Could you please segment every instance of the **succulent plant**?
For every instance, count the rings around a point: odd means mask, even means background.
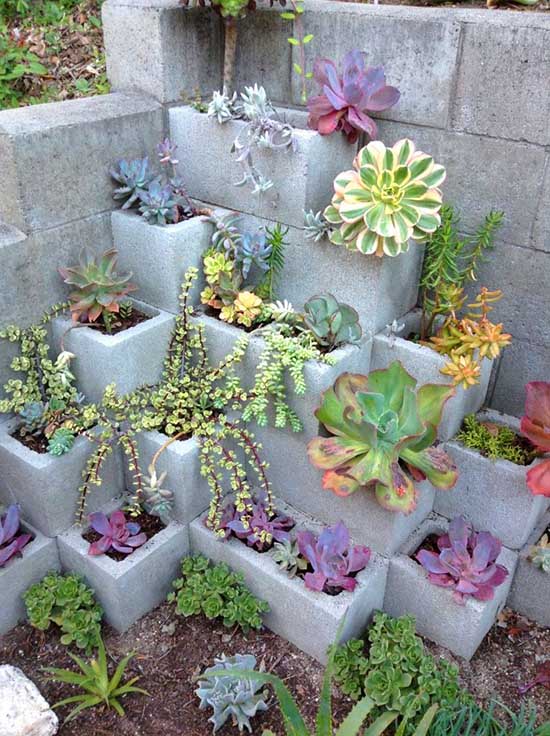
[[[369,547],[357,545],[351,546],[349,531],[344,523],[340,521],[336,525],[324,528],[318,537],[312,532],[308,530],[302,530],[297,533],[297,542],[300,553],[313,568],[313,572],[306,573],[304,580],[306,587],[315,591],[345,590],[353,591],[358,583],[352,575],[364,569],[370,560],[371,553]]]
[[[365,67],[366,53],[356,49],[347,53],[343,60],[343,72],[339,74],[335,64],[331,60],[322,58],[315,61],[313,75],[323,91],[319,95],[310,97],[307,103],[309,113],[308,126],[323,135],[328,135],[340,129],[351,143],[356,142],[361,132],[366,133],[370,139],[376,138],[377,132],[376,122],[366,113],[386,110],[398,102],[400,94],[396,88],[386,85],[385,75],[383,67]]]
[[[330,237],[331,242],[365,254],[396,256],[407,250],[409,238],[421,242],[437,229],[440,223],[439,211],[442,204],[442,196],[438,187],[445,180],[445,167],[434,163],[432,157],[417,150],[410,139],[402,139],[391,148],[387,148],[381,141],[373,141],[359,151],[353,163],[353,170],[346,171],[337,176],[334,182],[335,193],[331,203],[324,211],[325,219],[335,227]]]
[[[233,307],[234,320],[227,321],[234,321],[249,328],[261,313],[262,299],[250,291],[241,291],[236,296]],[[221,319],[224,318],[222,309]]]
[[[308,562],[300,553],[297,542],[290,539],[284,539],[286,540],[274,543],[271,555],[280,568],[286,572],[289,577],[294,578],[298,572],[302,572],[306,570],[308,566]]]
[[[240,222],[240,214],[231,212],[222,216],[212,215],[204,218],[204,221],[212,224],[215,228],[211,240],[212,246],[216,251],[224,253],[236,261],[240,253],[242,236],[238,226]]]
[[[250,270],[253,265],[265,272],[269,267],[269,258],[271,251],[271,246],[267,241],[266,236],[264,232],[259,231],[254,234],[246,233],[242,234],[241,244],[238,259],[242,269],[242,274],[245,279],[248,277]]]
[[[43,425],[43,419],[46,412],[47,406],[44,402],[38,401],[31,401],[26,404],[18,414],[19,418],[22,420],[23,432],[31,434],[38,430],[41,430]]]
[[[332,294],[323,294],[311,298],[304,304],[304,322],[306,326],[313,334],[320,345],[332,349],[344,343],[352,344],[358,342],[362,335],[362,329],[359,323],[359,316],[356,310],[346,304],[338,302]]]
[[[178,202],[174,195],[173,187],[168,184],[163,184],[158,180],[154,180],[149,186],[148,190],[140,193],[140,201],[139,210],[144,219],[151,224],[166,225],[175,221],[175,215]]]
[[[326,237],[329,237],[332,231],[332,227],[324,217],[322,210],[315,213],[311,210],[307,211],[304,210],[304,234],[307,239],[319,242]]]
[[[544,572],[550,574],[550,535],[546,532],[536,545],[532,546],[529,553],[529,558],[533,564],[540,568]]]
[[[73,431],[66,427],[60,427],[54,431],[54,432],[48,441],[48,452],[55,456],[60,456],[70,451],[74,445],[75,437]]]
[[[23,549],[28,543],[32,539],[32,535],[25,533],[19,533],[20,525],[19,509],[17,505],[13,504],[8,507],[6,513],[0,517],[0,568],[6,565],[9,560],[21,553]]]
[[[95,322],[102,316],[107,327],[106,315],[119,312],[121,300],[138,287],[130,283],[131,273],[121,275],[116,273],[117,253],[116,249],[109,249],[99,256],[95,256],[83,249],[78,266],[60,268],[59,272],[65,283],[76,287],[69,295],[72,318],[74,322]]]
[[[542,382],[536,381],[526,384],[526,396],[525,413],[521,420],[521,433],[542,453],[550,453],[550,382]],[[538,463],[528,470],[526,478],[528,487],[534,495],[550,496],[550,458]]]
[[[112,549],[123,554],[130,554],[147,541],[146,533],[140,532],[140,524],[133,522],[128,522],[122,510],[116,510],[108,518],[103,512],[95,512],[89,515],[89,521],[92,529],[101,535],[100,539],[90,544],[88,555],[99,555],[107,553]]]
[[[150,515],[159,517],[166,524],[169,520],[174,504],[174,495],[172,491],[162,487],[167,475],[166,470],[158,476],[153,465],[150,465],[148,469],[148,475],[144,476],[142,487],[142,498],[141,502],[144,510]]]
[[[156,149],[160,164],[163,166],[170,167],[176,166],[179,162],[175,157],[175,153],[178,147],[177,145],[173,143],[169,138],[166,138],[158,144]]]
[[[494,589],[503,583],[508,576],[508,570],[502,565],[495,563],[502,549],[502,543],[488,532],[474,532],[471,524],[462,517],[457,517],[450,523],[448,532],[437,539],[438,553],[423,549],[416,554],[416,558],[427,571],[429,580],[436,585],[453,590],[453,598],[462,605],[467,595],[482,601],[491,600],[494,596]]]
[[[212,98],[209,104],[207,113],[209,117],[215,118],[219,124],[230,121],[239,115],[239,107],[237,101],[237,95],[235,91],[232,96],[227,95],[224,91],[214,91]]]
[[[367,376],[358,374],[344,373],[337,378],[333,386],[323,393],[321,406],[314,414],[333,436],[315,438],[307,445],[311,463],[324,471],[323,487],[341,496],[347,496],[364,487],[373,485],[378,502],[387,509],[409,513],[416,507],[416,491],[413,480],[427,479],[438,489],[450,489],[456,482],[457,474],[451,459],[441,448],[432,446],[435,441],[444,403],[455,391],[446,385],[426,384],[417,389],[417,382],[403,367],[400,362],[395,361],[386,369],[373,371]]]
[[[231,676],[217,675],[209,677],[210,673],[225,670],[242,670],[253,671],[256,666],[256,658],[252,655],[245,655],[237,654],[231,657],[222,656],[214,659],[214,665],[206,669],[202,675],[205,679],[199,681],[198,688],[195,692],[200,699],[200,709],[213,708],[213,715],[209,720],[213,725],[213,733],[217,731],[230,719],[235,726],[242,732],[245,728],[252,733],[250,721],[258,712],[266,711],[268,707],[266,700],[266,691],[259,692],[263,684],[253,682],[248,679]]]
[[[220,527],[225,533],[226,538],[233,535],[240,539],[245,540],[248,546],[254,547],[257,551],[262,552],[271,545],[273,541],[282,542],[289,539],[289,531],[294,527],[295,523],[291,517],[280,513],[276,510],[270,508],[263,498],[254,500],[241,510],[237,506],[234,502],[230,502],[225,508]]]
[[[154,178],[154,175],[149,166],[149,159],[146,157],[142,159],[136,159],[131,161],[121,160],[118,164],[118,169],[111,169],[111,176],[120,186],[114,190],[113,197],[116,200],[125,200],[122,209],[129,209],[139,202],[141,192],[145,191]]]

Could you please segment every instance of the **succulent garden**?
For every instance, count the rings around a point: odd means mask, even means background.
[[[242,56],[249,47],[249,19],[261,12],[249,0],[211,0],[193,8],[169,0],[174,28],[200,50],[208,26],[219,30],[219,73],[159,111],[158,126],[131,113],[131,127],[88,144],[99,152],[81,168],[102,166],[86,197],[103,196],[101,228],[50,249],[32,319],[10,319],[28,287],[14,266],[0,336],[0,736],[100,734],[191,736],[248,732],[269,736],[550,736],[550,381],[528,371],[520,379],[524,413],[496,411],[492,400],[506,354],[515,349],[516,333],[500,315],[509,280],[496,277],[508,217],[490,191],[471,216],[454,201],[456,170],[443,150],[405,133],[389,140],[382,125],[411,93],[410,68],[391,74],[370,50],[350,45],[339,58],[325,58],[304,1],[290,0],[265,11],[265,18],[288,27],[288,44],[275,53],[292,54],[293,100],[271,99],[262,73],[244,78]],[[115,60],[123,29],[109,25],[112,12],[151,20],[158,3],[107,0],[103,12]],[[132,45],[126,53],[125,105],[140,104],[132,77]],[[61,126],[74,141],[84,123],[71,106]],[[0,173],[11,214],[11,167]],[[23,85],[8,98],[13,107],[29,92]],[[28,5],[9,1],[12,20]],[[7,140],[0,115],[0,161]],[[21,225],[6,219],[6,238]],[[101,120],[112,120],[108,96]],[[58,203],[33,215],[48,218]]]

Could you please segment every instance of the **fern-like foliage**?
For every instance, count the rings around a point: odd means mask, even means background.
[[[272,301],[275,299],[278,286],[284,269],[285,261],[285,250],[289,243],[285,239],[288,232],[288,227],[284,228],[278,223],[271,229],[266,226],[267,243],[270,249],[267,260],[268,268],[266,275],[262,283],[257,290],[259,295],[264,299]]]
[[[456,440],[466,446],[479,452],[484,456],[494,460],[499,459],[504,459],[518,465],[530,465],[536,454],[525,444],[511,428],[490,422],[479,421],[475,415],[469,415],[465,417],[461,431],[456,435]]]

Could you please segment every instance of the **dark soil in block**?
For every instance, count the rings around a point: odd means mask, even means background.
[[[144,313],[135,308],[133,308],[130,314],[127,318],[122,318],[118,315],[114,315],[114,316],[110,331],[107,330],[103,322],[99,321],[93,325],[87,325],[106,335],[114,335],[138,325],[152,318],[151,316]]]
[[[19,428],[11,435],[29,449],[40,454],[45,454],[48,450],[48,440],[43,433],[36,435],[25,433]]]

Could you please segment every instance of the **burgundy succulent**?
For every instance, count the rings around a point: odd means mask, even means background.
[[[322,86],[321,94],[310,97],[307,103],[309,113],[308,126],[325,136],[340,130],[346,135],[350,143],[354,143],[361,132],[365,132],[371,140],[377,137],[377,125],[368,113],[386,110],[396,104],[400,96],[399,90],[394,87],[386,85],[385,75],[383,67],[365,67],[366,54],[356,49],[351,51],[343,58],[343,74],[339,74],[335,64],[329,59],[320,58],[315,61],[313,73],[315,80]]]
[[[300,553],[309,563],[313,569],[313,573],[307,572],[304,579],[306,587],[312,590],[320,592],[328,588],[353,591],[358,583],[352,574],[360,571],[368,564],[371,553],[369,548],[359,545],[351,546],[349,530],[341,520],[338,524],[324,529],[318,537],[310,531],[298,531],[297,540]]]
[[[263,498],[251,502],[251,507],[242,512],[238,511],[232,501],[224,510],[220,526],[225,532],[226,538],[233,535],[244,541],[250,546],[261,552],[265,551],[274,541],[281,542],[289,539],[289,531],[294,527],[295,523],[291,517],[280,513],[276,510],[270,514]]]
[[[32,535],[24,533],[18,534],[20,526],[20,519],[18,506],[14,504],[9,507],[4,515],[0,519],[0,568],[4,566],[10,559],[21,552],[28,542],[32,539]]]
[[[118,510],[111,514],[109,518],[102,512],[92,513],[89,517],[90,526],[102,537],[89,545],[88,555],[99,555],[104,554],[112,549],[124,554],[129,554],[142,545],[148,540],[145,533],[140,533],[140,525],[135,522],[127,521],[122,511]]]
[[[508,570],[496,562],[502,547],[501,542],[488,532],[474,532],[471,524],[462,517],[457,517],[450,524],[448,533],[439,537],[437,541],[439,553],[421,549],[415,557],[427,571],[429,580],[436,585],[454,590],[452,595],[458,603],[463,604],[465,597],[469,596],[482,601],[491,600],[494,596],[494,589],[505,581],[508,575]]]

